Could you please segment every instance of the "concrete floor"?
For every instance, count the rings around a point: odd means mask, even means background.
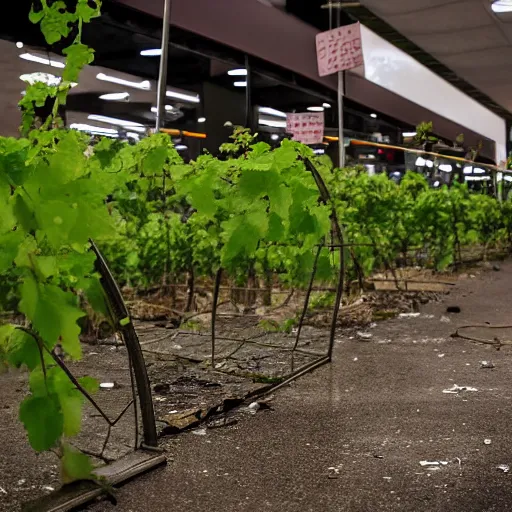
[[[497,469],[499,464],[512,464],[511,356],[509,346],[500,350],[450,338],[457,325],[482,322],[507,323],[512,307],[512,264],[506,264],[499,273],[489,272],[462,282],[444,303],[428,305],[419,318],[390,320],[371,329],[372,337],[368,343],[341,336],[336,345],[333,364],[320,369],[276,394],[272,411],[261,411],[254,416],[240,412],[238,425],[210,431],[203,436],[188,433],[166,443],[173,459],[167,466],[137,479],[119,489],[117,508],[105,501],[89,506],[88,512],[168,512],[177,510],[219,512],[251,511],[302,512],[380,511],[483,512],[512,510],[512,476]],[[454,384],[477,387],[478,391],[451,395],[442,392]],[[451,316],[449,324],[441,321],[448,304],[460,305],[463,313]],[[441,460],[449,463],[437,470],[428,470],[420,465],[421,460]],[[491,360],[497,366],[493,369],[481,369],[481,360]]]

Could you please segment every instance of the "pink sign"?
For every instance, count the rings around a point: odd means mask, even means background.
[[[291,113],[287,114],[287,133],[293,134],[293,139],[304,144],[318,144],[323,142],[324,132],[324,112],[319,112],[317,113]]]
[[[362,49],[361,30],[360,23],[356,23],[325,32],[317,34],[316,39],[317,56],[319,75],[324,76],[332,74],[337,72],[354,68],[360,66],[364,63]]]

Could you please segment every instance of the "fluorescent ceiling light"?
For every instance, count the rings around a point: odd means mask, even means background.
[[[161,56],[161,49],[148,49],[146,50],[142,50],[140,53],[141,56],[150,56],[148,57],[155,56]]]
[[[465,181],[489,181],[491,178],[488,176],[465,176]]]
[[[247,70],[243,68],[239,69],[233,69],[228,71],[228,75],[233,76],[247,76]]]
[[[312,106],[307,108],[308,111],[317,112],[322,112],[324,111],[324,107],[322,106]]]
[[[186,94],[175,91],[169,90],[166,91],[166,96],[169,97],[182,100],[187,101],[194,103],[200,103],[200,98],[198,95]]]
[[[188,146],[181,144],[177,144],[179,145],[175,145],[175,149],[178,151],[180,151],[188,149]]]
[[[103,100],[112,101],[120,101],[129,99],[130,95],[128,92],[124,92],[120,93],[110,93],[101,95],[99,98]]]
[[[61,77],[56,77],[55,75],[47,73],[36,72],[32,73],[20,75],[21,80],[32,85],[37,82],[41,82],[47,85],[52,86],[58,86],[62,81]],[[71,87],[75,87],[79,84],[75,83],[71,83]]]
[[[286,128],[287,124],[286,121],[277,121],[272,120],[260,119],[259,122],[260,125],[278,128]]]
[[[138,89],[147,90],[151,90],[151,85],[149,81],[145,80],[141,82],[135,82],[107,75],[103,73],[98,73],[96,77],[99,80],[105,81]]]
[[[472,174],[473,168],[472,166],[466,166],[465,168],[464,166],[463,173],[466,174]]]
[[[97,135],[115,138],[118,138],[118,131],[113,129],[104,128],[96,126],[85,124],[75,123],[70,125],[70,128],[79,131],[85,132],[93,135]]]
[[[17,42],[16,45],[17,48],[20,49],[24,47],[24,46],[23,42]]]
[[[279,139],[279,135],[277,134],[272,134],[271,137],[271,139],[275,141]]]
[[[419,166],[420,167],[425,166],[425,159],[421,158],[423,157],[418,157],[415,163],[415,166]]]
[[[204,123],[206,122],[206,118],[205,117],[202,117],[198,118],[197,122],[200,123]]]
[[[371,112],[370,117],[374,118],[377,118],[377,114],[373,113],[372,114]]]
[[[174,110],[174,107],[170,105],[165,105],[165,111],[170,111]],[[158,111],[157,107],[152,107],[150,112],[157,113]]]
[[[404,137],[413,137],[417,135],[417,132],[403,132],[402,135]]]
[[[20,55],[20,58],[29,61],[47,65],[58,68],[65,68],[65,64],[59,61],[52,60],[47,58],[36,55],[29,53],[24,53]]]
[[[445,172],[452,172],[452,166],[449,164],[442,164],[440,165],[439,166],[439,170]]]
[[[487,172],[484,169],[475,167],[473,170],[473,173],[478,174],[484,174]]]
[[[126,136],[129,138],[133,139],[137,141],[140,140],[140,137],[138,133],[132,132],[127,132]]]
[[[325,154],[325,149],[315,149],[312,151],[316,154]]]
[[[323,107],[329,109],[327,108],[331,108],[331,105],[328,103],[323,103],[322,105]]]
[[[501,13],[512,12],[512,0],[495,0],[492,4],[491,6],[492,10],[496,13]]]
[[[237,81],[232,84],[236,87],[245,87],[247,86],[247,82],[245,81]]]
[[[88,116],[88,119],[108,124],[121,126],[137,132],[145,132],[146,128],[141,124],[136,122],[114,118],[106,116],[93,114]]]
[[[431,160],[426,160],[425,163],[427,167],[432,168],[433,166],[433,161]]]
[[[268,107],[259,107],[259,109],[258,109],[260,113],[278,117],[285,118],[287,117],[287,114],[279,110]]]

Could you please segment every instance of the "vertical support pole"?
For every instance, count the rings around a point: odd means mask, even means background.
[[[247,73],[246,78],[245,118],[245,127],[254,130],[253,121],[252,98],[252,72],[249,57],[246,53],[245,58],[245,68]]]
[[[164,123],[166,94],[167,80],[168,58],[169,36],[172,0],[164,0],[164,8],[162,26],[161,53],[160,60],[157,95],[157,101],[156,132],[159,132]]]
[[[342,168],[345,166],[345,157],[344,134],[343,109],[344,92],[344,71],[339,71],[338,74],[337,99],[338,109],[338,134],[339,142],[338,140],[339,148],[338,147],[339,154],[339,167]],[[341,25],[341,5],[338,4],[337,9],[337,22],[336,26],[339,28]]]
[[[345,167],[345,157],[344,134],[343,108],[344,92],[344,71],[338,71],[338,89],[337,93],[338,97],[337,99],[338,103],[338,122],[339,130],[338,128],[339,146],[339,167],[341,168]]]

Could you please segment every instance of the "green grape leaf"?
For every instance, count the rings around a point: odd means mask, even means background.
[[[30,444],[34,450],[39,451],[48,450],[55,446],[63,431],[63,419],[62,412],[55,398],[51,396],[27,396],[20,405],[19,419],[23,424],[27,432]]]
[[[217,206],[212,188],[212,179],[208,177],[197,181],[189,188],[188,195],[191,204],[198,212],[211,217],[214,216],[217,210]]]
[[[89,457],[69,445],[63,445],[63,455],[61,459],[61,477],[64,484],[67,484],[75,481],[95,479],[92,473],[94,468]]]
[[[59,400],[61,407],[63,418],[63,434],[68,437],[70,437],[78,435],[81,429],[82,409],[83,401],[84,399],[82,394],[77,389],[75,392],[67,395],[59,395]]]
[[[78,287],[84,291],[88,303],[95,312],[103,314],[107,319],[110,315],[106,296],[98,276],[92,276],[79,282]]]
[[[14,261],[18,253],[25,236],[23,232],[19,231],[12,231],[1,235],[0,233],[0,274],[12,267]]]
[[[268,195],[273,188],[278,188],[279,184],[279,175],[274,171],[259,171],[250,169],[243,172],[238,185],[241,195],[250,199],[256,199],[264,195]]]
[[[51,45],[57,42],[62,38],[68,36],[71,30],[71,23],[76,20],[76,16],[72,13],[66,12],[66,4],[62,1],[53,2],[49,7],[43,7],[43,16],[39,19],[41,30],[48,44]],[[38,15],[33,15],[34,19],[38,19]]]
[[[252,255],[257,247],[260,236],[259,229],[242,217],[239,217],[224,223],[225,230],[227,237],[227,241],[223,248],[221,256],[221,260],[224,266],[228,266],[236,257],[243,255]]]
[[[82,18],[85,23],[89,23],[92,19],[100,16],[101,0],[91,0],[94,5],[92,8],[90,0],[78,0],[75,13],[78,17]]]
[[[333,278],[334,274],[331,262],[330,254],[326,250],[322,250],[322,252],[318,260],[317,267],[316,278],[321,281],[327,281]]]
[[[58,185],[68,183],[81,176],[83,167],[85,162],[84,151],[84,143],[79,140],[80,134],[75,130],[71,130],[61,135],[54,151],[48,159],[49,167],[46,172],[45,181],[45,185]],[[40,178],[34,175],[34,179],[40,179]]]
[[[31,23],[36,24],[40,22],[44,16],[44,11],[42,8],[39,12],[34,10],[34,6],[32,3],[31,9],[29,15],[29,19]]]
[[[52,276],[57,275],[58,271],[57,265],[57,261],[55,256],[37,256],[35,259],[35,265],[36,269],[41,276],[46,279]]]
[[[9,364],[17,368],[19,368],[24,365],[30,370],[32,370],[41,365],[41,351],[35,338],[26,332],[15,328],[10,337],[8,345],[8,352],[7,357]]]
[[[142,165],[142,169],[145,175],[156,176],[161,176],[163,172],[164,166],[167,160],[168,152],[168,148],[164,146],[160,146],[152,148],[143,160]]]
[[[17,267],[23,267],[34,268],[35,253],[37,250],[37,242],[33,237],[29,235],[24,238],[21,243],[16,257],[14,261]]]
[[[50,351],[59,342],[70,357],[77,359],[81,356],[81,346],[79,340],[80,328],[76,322],[86,314],[76,306],[76,297],[70,292],[66,292],[53,285],[37,283],[32,276],[27,276],[20,290],[21,297],[19,308],[30,320]]]
[[[89,393],[92,394],[96,393],[99,389],[99,383],[97,379],[87,376],[86,377],[82,377],[78,379],[78,381],[83,388]]]
[[[28,233],[36,229],[37,229],[37,225],[34,212],[28,203],[24,196],[18,194],[15,199],[15,203],[13,208],[13,212],[17,220],[18,225],[26,232]]]
[[[91,48],[81,43],[75,42],[72,45],[64,49],[63,52],[67,57],[66,64],[62,77],[64,81],[71,82],[77,82],[81,71],[87,65],[92,63],[94,59],[94,50]]]
[[[269,217],[268,240],[272,242],[279,242],[282,238],[284,234],[285,230],[283,223],[280,217],[275,213],[271,213]]]

